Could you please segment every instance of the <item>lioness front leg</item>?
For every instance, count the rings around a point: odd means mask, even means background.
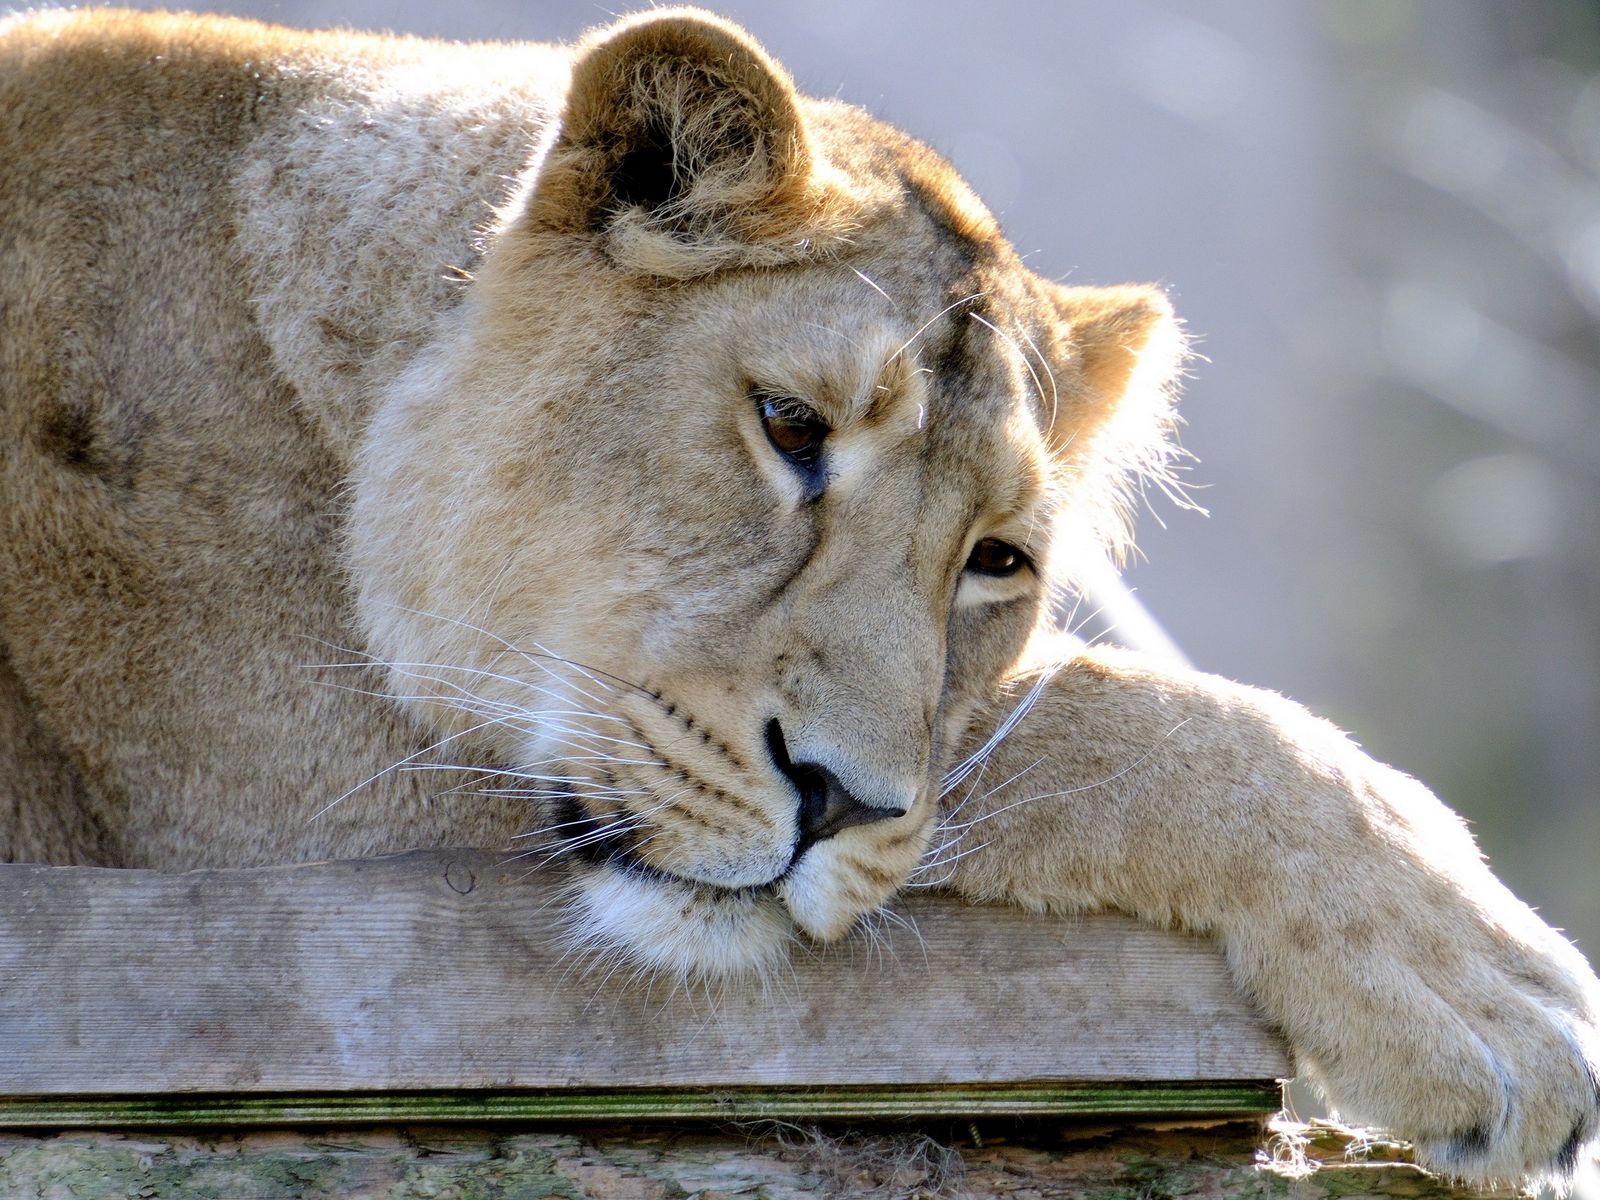
[[[1125,652],[1095,649],[1014,680],[974,723],[962,755],[972,756],[1035,682],[1045,681],[1029,712],[945,801],[947,884],[970,898],[1011,900],[1055,912],[1108,906],[1219,938],[1237,979],[1288,1035],[1304,1068],[1349,1119],[1380,1125],[1415,1142],[1424,1164],[1474,1180],[1569,1177],[1580,1153],[1600,1132],[1600,985],[1582,955],[1491,875],[1464,824],[1416,781],[1371,760],[1335,728],[1276,695],[1202,675],[1153,665]]]

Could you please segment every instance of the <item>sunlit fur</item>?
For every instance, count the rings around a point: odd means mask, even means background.
[[[1084,565],[1120,550],[1141,488],[1173,489],[1172,391],[1185,343],[1165,298],[1151,287],[1066,288],[1027,271],[977,197],[937,155],[848,105],[804,98],[747,33],[706,14],[662,9],[600,29],[576,46],[463,46],[191,17],[94,11],[41,13],[0,22],[0,808],[0,857],[185,870],[470,843],[567,866],[561,905],[576,957],[615,971],[742,986],[772,979],[792,947],[892,919],[882,907],[907,881],[1061,913],[1106,905],[1216,936],[1237,976],[1341,1106],[1417,1139],[1423,1162],[1473,1179],[1565,1177],[1600,1128],[1600,988],[1580,954],[1493,879],[1463,826],[1429,794],[1283,699],[1213,678],[1053,640],[1052,600]],[[880,817],[807,846],[798,839],[800,793],[780,762],[826,771]],[[830,429],[821,477],[799,474],[763,431],[759,395],[802,404]],[[1009,575],[967,569],[971,547],[988,537],[1014,545],[1032,564]]]

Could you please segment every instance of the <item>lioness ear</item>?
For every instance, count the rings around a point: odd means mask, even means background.
[[[544,230],[601,235],[608,254],[621,265],[648,274],[682,278],[749,261],[778,261],[806,237],[822,198],[813,182],[813,159],[790,79],[743,30],[699,10],[660,10],[624,20],[589,36],[579,47],[557,137],[548,151],[531,202],[530,218]]]
[[[1169,390],[1185,353],[1185,341],[1169,301],[1159,289],[1141,284],[1102,288],[1080,287],[1058,289],[1056,306],[1063,321],[1069,363],[1084,392],[1086,405],[1077,412],[1058,412],[1056,422],[1071,421],[1075,428],[1052,430],[1053,443],[1061,436],[1083,436],[1087,429],[1113,417],[1120,408],[1158,403],[1163,412],[1170,408]]]
[[[1176,382],[1187,354],[1186,338],[1166,296],[1153,286],[1129,285],[1106,288],[1059,288],[1055,301],[1061,322],[1055,345],[1058,374],[1064,377],[1047,436],[1053,455],[1068,468],[1092,537],[1117,555],[1125,548],[1129,534],[1130,493],[1148,479],[1183,501],[1170,469],[1177,450],[1174,439]]]

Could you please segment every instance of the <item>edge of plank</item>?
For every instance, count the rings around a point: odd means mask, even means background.
[[[868,1120],[919,1117],[1036,1116],[1265,1116],[1281,1107],[1280,1085],[1274,1081],[1240,1081],[1227,1083],[885,1088],[836,1087],[784,1090],[739,1088],[621,1089],[607,1091],[441,1092],[263,1096],[177,1095],[158,1097],[0,1097],[0,1129],[248,1127],[325,1124],[454,1123],[569,1121],[644,1122],[670,1120],[739,1120],[784,1118]]]

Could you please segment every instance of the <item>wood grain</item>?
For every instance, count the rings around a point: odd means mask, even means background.
[[[926,896],[907,901],[900,911],[915,928],[796,958],[792,974],[767,988],[709,994],[596,975],[563,952],[551,906],[560,878],[483,851],[431,851],[374,860],[175,875],[89,868],[0,866],[0,1094],[12,1098],[472,1090],[682,1088],[934,1088],[1269,1080],[1291,1071],[1282,1044],[1234,989],[1211,944],[1107,915],[1064,921]]]

